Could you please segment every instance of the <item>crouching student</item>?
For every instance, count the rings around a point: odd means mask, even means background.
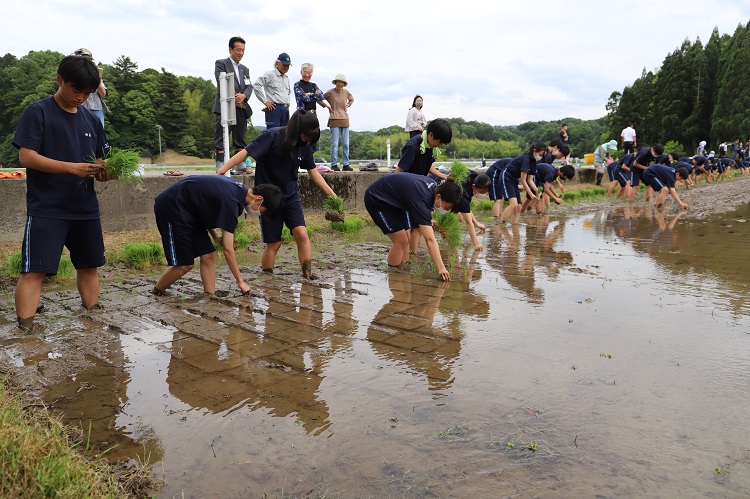
[[[489,198],[494,201],[492,210],[494,218],[499,218],[501,214],[503,203],[502,174],[504,169],[514,158],[502,158],[491,165],[485,173],[490,178]]]
[[[282,191],[282,203],[281,216],[273,221],[264,216],[260,217],[262,239],[265,245],[261,259],[262,271],[272,273],[277,255],[282,245],[282,233],[284,224],[288,227],[297,245],[298,258],[301,266],[302,276],[307,279],[312,279],[312,249],[306,226],[298,181],[299,169],[307,170],[310,180],[328,196],[336,198],[337,196],[317,169],[313,157],[313,148],[319,139],[320,133],[319,122],[315,114],[299,109],[290,117],[287,126],[267,130],[227,161],[224,166],[217,171],[217,175],[221,175],[232,168],[243,163],[248,156],[256,160],[255,180],[257,184],[271,184],[276,186]]]
[[[683,168],[686,170],[687,174],[686,178],[675,183],[675,189],[679,184],[683,183],[687,191],[693,184],[691,179],[693,171],[695,167],[691,162],[678,161],[671,165],[667,165],[676,170]]]
[[[710,166],[708,163],[707,158],[702,156],[695,156],[689,160],[694,166],[692,173],[692,179],[693,183],[697,185],[700,181],[700,177],[704,177],[707,183],[711,183]]]
[[[629,196],[630,184],[632,176],[631,166],[635,158],[634,153],[628,153],[623,156],[616,162],[611,163],[608,167],[608,173],[610,170],[612,179],[607,191],[607,196],[611,195],[616,187],[619,185],[619,189],[616,197],[618,198],[624,195]]]
[[[660,144],[656,144],[650,148],[643,148],[639,150],[631,166],[631,174],[630,191],[628,195],[628,199],[632,204],[639,189],[641,176],[651,164],[657,156],[661,155],[664,151],[664,147]],[[652,194],[651,190],[647,189],[646,199],[650,202]]]
[[[645,184],[653,189],[657,193],[655,204],[657,208],[662,208],[668,191],[680,207],[684,209],[688,209],[688,205],[681,200],[678,195],[675,188],[675,184],[677,180],[686,180],[688,177],[688,171],[684,168],[675,169],[667,166],[655,164],[650,166],[644,171],[642,179]]]
[[[389,267],[399,267],[409,262],[409,243],[411,229],[418,227],[425,241],[429,255],[436,266],[440,277],[446,281],[450,281],[450,274],[443,263],[438,244],[432,226],[432,214],[433,208],[440,213],[455,212],[461,193],[461,187],[450,179],[440,185],[425,176],[397,172],[382,177],[369,186],[365,192],[364,199],[365,206],[373,221],[392,242],[387,260]]]
[[[513,159],[503,170],[501,181],[503,199],[507,200],[509,204],[505,209],[500,219],[501,223],[507,221],[512,215],[512,224],[518,224],[521,212],[521,195],[519,187],[519,180],[524,190],[532,202],[538,201],[537,190],[534,180],[537,162],[541,161],[547,149],[545,143],[536,143],[531,146],[527,152]]]
[[[483,248],[478,238],[476,229],[483,232],[486,228],[485,225],[479,222],[471,210],[471,206],[472,198],[476,196],[479,199],[487,199],[490,182],[490,178],[485,174],[480,174],[471,170],[469,175],[462,185],[461,196],[456,210],[458,214],[459,219],[466,223],[467,229],[471,238],[475,251],[482,251]]]
[[[720,181],[725,181],[727,173],[732,165],[734,164],[734,160],[730,158],[726,157],[724,158],[720,158],[715,161],[715,169],[716,171],[715,180]]]
[[[170,286],[193,268],[195,258],[200,257],[200,273],[204,291],[214,295],[216,288],[215,266],[216,254],[211,238],[221,245],[228,266],[242,294],[249,294],[250,288],[241,275],[234,248],[234,232],[238,224],[238,218],[244,210],[253,215],[276,219],[281,209],[281,191],[275,185],[259,184],[251,189],[226,176],[191,176],[173,185],[156,197],[154,209],[158,229],[161,235],[165,255],[169,266],[158,280],[152,292],[156,295],[163,295]],[[221,238],[215,233],[215,227],[224,230]]]
[[[534,181],[538,189],[539,197],[535,206],[537,215],[543,213],[550,205],[550,200],[554,201],[558,205],[562,203],[562,200],[555,190],[553,184],[557,184],[561,191],[565,188],[561,184],[561,179],[569,180],[573,178],[575,174],[575,168],[571,165],[564,165],[558,168],[546,163],[540,163],[536,165],[536,171]],[[524,205],[531,200],[527,199]]]

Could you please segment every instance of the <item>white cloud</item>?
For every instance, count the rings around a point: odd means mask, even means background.
[[[652,71],[686,38],[707,41],[715,25],[723,33],[733,33],[738,23],[747,23],[750,18],[750,5],[728,0],[709,2],[667,0],[659,2],[632,0],[624,5],[586,0],[519,2],[452,1],[410,2],[383,0],[379,3],[288,0],[284,2],[263,2],[132,0],[105,3],[36,0],[33,7],[14,1],[5,6],[0,25],[0,48],[19,57],[33,50],[53,49],[67,54],[80,47],[90,48],[97,60],[110,63],[126,54],[143,69],[148,67],[211,79],[214,60],[226,56],[228,37],[239,34],[248,41],[244,61],[255,78],[268,69],[282,50],[292,56],[291,77],[296,79],[301,62],[312,61],[316,66],[314,80],[325,90],[336,72],[346,72],[356,103],[351,109],[353,130],[372,130],[404,122],[407,110],[416,92],[424,96],[427,117],[448,116],[499,124],[515,124],[532,120],[554,120],[566,117],[594,118],[604,115],[608,94],[633,82],[644,67]],[[254,122],[259,125],[263,113],[255,112]]]

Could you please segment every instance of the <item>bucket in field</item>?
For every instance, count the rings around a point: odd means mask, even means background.
[[[587,153],[589,154],[584,154],[584,161],[586,165],[592,165],[594,162],[594,154],[592,153]]]

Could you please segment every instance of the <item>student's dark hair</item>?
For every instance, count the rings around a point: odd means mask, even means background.
[[[237,42],[244,44],[242,45],[247,45],[244,39],[238,36],[234,36],[229,39],[229,41],[228,45],[230,50],[234,48],[234,44]]]
[[[689,175],[687,168],[683,167],[681,167],[676,169],[676,173],[679,174],[682,179],[687,179]]]
[[[547,147],[544,143],[540,142],[531,145],[529,149],[524,153],[530,155],[528,156],[533,156],[535,151],[536,152],[540,152],[542,151],[546,153],[547,151]]]
[[[679,153],[675,152],[672,152],[667,155],[670,156],[671,156],[673,161],[675,162],[679,161],[680,156],[681,157]]]
[[[309,144],[314,144],[319,140],[320,134],[320,126],[316,114],[307,112],[303,109],[298,109],[291,116],[286,127],[282,141],[282,148],[291,158],[293,155],[293,148],[297,146],[299,142],[301,133],[303,133],[309,138]]]
[[[280,189],[276,186],[271,184],[259,184],[252,187],[252,192],[254,195],[263,197],[263,200],[261,204],[266,209],[263,217],[267,217],[271,221],[277,218],[281,211],[282,201],[282,197]]]
[[[630,121],[628,124],[629,127],[633,127],[634,126],[634,122]]]
[[[554,139],[549,143],[549,147],[557,147],[558,149],[560,148],[562,144],[561,143],[558,139]]]
[[[432,133],[433,137],[438,140],[443,144],[446,145],[450,143],[452,139],[452,130],[451,126],[449,122],[443,119],[435,119],[429,123],[426,130],[428,134]]]
[[[567,125],[567,123],[562,123],[561,128],[564,127],[568,126]]]
[[[76,90],[90,93],[95,91],[98,87],[100,83],[100,77],[96,66],[90,57],[74,56],[68,56],[62,59],[58,66],[57,73],[65,83],[72,85]]]
[[[564,165],[560,167],[560,171],[565,179],[572,179],[575,175],[575,168],[571,165]]]
[[[558,149],[559,151],[563,156],[563,157],[567,157],[570,153],[570,149],[569,146],[565,145],[561,145]]]
[[[691,162],[696,162],[693,164],[696,164],[700,166],[704,165],[706,161],[706,158],[701,156],[696,156],[692,158]]]
[[[461,187],[453,179],[449,178],[447,180],[436,187],[435,191],[435,195],[440,194],[442,199],[447,202],[453,204],[451,212],[455,213],[459,210],[458,202],[461,196]]]
[[[658,156],[659,155],[663,154],[664,150],[664,146],[661,144],[656,144],[652,146],[652,147]]]
[[[488,188],[491,182],[491,180],[489,176],[485,174],[478,174],[473,180],[472,184],[476,187],[481,189],[482,188]]]
[[[414,98],[413,101],[411,108],[415,107],[416,103],[416,101],[418,98],[423,99],[421,95],[417,94]]]

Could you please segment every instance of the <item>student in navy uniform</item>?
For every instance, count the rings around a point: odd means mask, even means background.
[[[658,193],[655,202],[657,209],[663,206],[667,193],[671,194],[674,199],[681,208],[687,209],[688,205],[681,200],[678,195],[675,188],[675,182],[678,180],[688,180],[688,171],[683,168],[676,169],[666,166],[657,164],[649,167],[644,171],[643,178],[644,183]]]
[[[519,188],[519,180],[524,190],[532,201],[537,201],[538,199],[536,187],[534,183],[534,178],[537,162],[541,161],[546,151],[546,145],[543,143],[536,143],[531,146],[527,152],[513,159],[503,170],[501,181],[503,199],[507,200],[509,204],[503,212],[500,221],[505,223],[512,215],[512,223],[517,224],[519,220],[521,211],[521,194]]]
[[[630,191],[628,195],[628,200],[632,203],[634,200],[639,188],[641,178],[644,171],[653,162],[654,158],[663,153],[664,148],[661,144],[657,144],[649,148],[643,148],[639,150],[631,166],[631,174]],[[647,201],[651,201],[651,190],[647,189]]]
[[[169,266],[158,280],[151,293],[162,296],[170,286],[193,268],[196,256],[200,259],[200,275],[205,293],[214,294],[216,289],[215,263],[216,253],[211,237],[221,246],[228,266],[242,294],[249,294],[250,288],[241,275],[234,247],[234,232],[238,224],[238,218],[244,210],[253,215],[275,218],[281,209],[281,193],[278,187],[268,184],[258,184],[251,190],[242,184],[223,176],[191,176],[171,186],[156,197],[154,209],[157,226],[161,235],[165,255]],[[223,233],[219,238],[214,228],[222,229]]]
[[[446,281],[450,281],[450,274],[443,263],[438,244],[432,226],[432,209],[442,213],[456,211],[461,192],[461,187],[450,179],[439,185],[434,181],[425,176],[398,172],[381,177],[365,190],[364,200],[365,206],[375,224],[393,241],[388,256],[388,266],[397,267],[409,263],[409,241],[411,229],[418,227],[425,240],[429,254],[436,266],[440,277]]]
[[[632,165],[635,158],[635,153],[629,153],[624,155],[614,164],[616,165],[613,169],[613,175],[614,179],[610,184],[607,192],[607,196],[611,195],[618,183],[620,187],[616,196],[618,198],[625,195],[627,198],[630,190],[630,184],[632,177]]]
[[[515,158],[502,158],[492,164],[485,173],[490,179],[489,198],[494,201],[493,206],[493,215],[495,218],[499,218],[502,210],[503,200],[502,180],[504,168]]]
[[[693,183],[697,185],[700,181],[700,177],[703,176],[708,184],[711,182],[710,168],[706,167],[708,162],[706,157],[700,156],[695,156],[689,160],[695,166],[692,172],[693,180],[692,178]]]
[[[555,139],[548,144],[547,148],[547,152],[543,158],[541,162],[549,164],[553,164],[555,159],[559,159],[561,160],[570,155],[570,149],[567,145],[561,144],[559,140]]]
[[[750,160],[746,159],[745,160],[735,159],[733,167],[742,173],[742,177],[750,173]]]
[[[407,172],[420,175],[425,175],[432,174],[441,179],[446,179],[447,175],[441,172],[432,165],[436,160],[433,149],[449,144],[452,139],[452,130],[449,122],[442,119],[435,119],[429,123],[426,129],[422,133],[411,138],[403,147],[401,157],[396,168],[396,172]]]
[[[300,109],[293,114],[286,126],[267,130],[254,140],[243,150],[233,156],[216,174],[222,174],[245,160],[250,155],[256,162],[255,182],[272,184],[280,188],[282,195],[282,207],[281,216],[275,220],[269,220],[261,214],[260,221],[262,237],[265,246],[261,260],[262,271],[273,272],[276,256],[281,246],[281,237],[284,224],[288,227],[295,240],[303,277],[312,279],[312,250],[306,227],[298,183],[298,172],[300,168],[307,170],[311,180],[328,196],[336,198],[337,196],[317,170],[313,157],[313,145],[318,141],[320,134],[319,122],[315,114]]]
[[[461,197],[457,204],[456,211],[460,220],[466,223],[468,231],[475,249],[475,251],[482,251],[483,248],[476,234],[476,228],[483,232],[486,228],[485,224],[480,223],[471,210],[471,202],[473,197],[476,196],[481,199],[487,199],[490,185],[490,178],[485,174],[480,174],[474,171],[470,171],[469,175],[463,183],[461,191]]]
[[[734,160],[730,158],[720,158],[716,160],[716,169],[717,173],[715,179],[717,181],[721,180],[721,181],[725,180],[727,172],[729,171],[730,167],[734,164]]]
[[[542,163],[537,163],[534,181],[538,191],[538,199],[535,205],[537,214],[543,213],[550,204],[550,199],[559,205],[563,201],[552,185],[556,182],[562,191],[564,188],[560,180],[564,179],[568,180],[573,178],[575,174],[575,170],[573,166],[569,165],[564,165],[558,168],[550,164]],[[522,209],[522,212],[530,208],[533,203],[527,198]]]
[[[691,179],[693,171],[695,167],[691,162],[678,161],[673,164],[668,166],[676,170],[682,168],[686,170],[687,174],[687,178],[684,179],[685,188],[689,190],[693,183]],[[677,187],[678,183],[676,183],[675,188]]]
[[[94,159],[103,158],[109,148],[101,121],[82,105],[91,93],[96,91],[100,81],[98,69],[90,58],[79,56],[67,56],[59,63],[56,78],[58,89],[54,95],[31,104],[24,111],[17,126],[12,142],[19,151],[19,161],[27,170],[27,215],[22,246],[21,269],[15,292],[15,305],[19,326],[23,329],[32,330],[33,319],[38,310],[44,277],[56,274],[64,245],[68,249],[77,274],[77,286],[83,306],[87,309],[98,306],[99,296],[99,280],[97,268],[105,264],[105,256],[98,201],[94,188],[94,179],[104,181],[109,179],[100,165],[94,163]]]

